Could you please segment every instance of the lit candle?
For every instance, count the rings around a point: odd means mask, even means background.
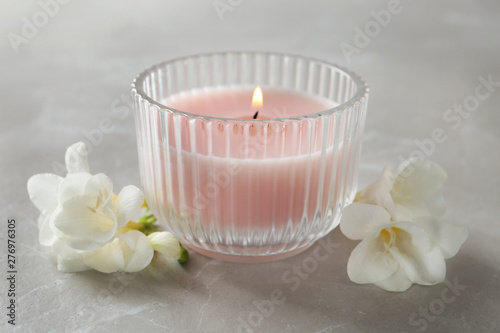
[[[335,227],[338,223],[343,206],[353,198],[356,190],[356,177],[368,90],[363,81],[348,71],[323,62],[295,56],[246,52],[202,55],[179,59],[157,65],[141,74],[136,80],[133,87],[140,168],[145,195],[151,209],[163,226],[180,238],[183,244],[198,252],[219,259],[241,262],[257,262],[273,260],[289,256],[304,250]],[[256,88],[259,81],[266,84]]]
[[[266,102],[263,106],[263,96],[261,88],[257,87],[250,102],[253,90],[243,88],[200,90],[173,96],[163,101],[163,105],[191,113],[202,115],[227,118],[254,119],[255,110],[259,109],[257,121],[226,121],[207,123],[201,118],[189,121],[185,118],[180,118],[178,124],[170,114],[169,140],[171,149],[170,174],[167,179],[172,181],[172,194],[163,204],[170,205],[177,212],[181,212],[189,219],[197,220],[208,229],[211,224],[219,230],[231,229],[235,233],[247,233],[272,226],[277,230],[286,230],[287,223],[298,224],[304,218],[313,220],[316,209],[324,209],[327,204],[329,186],[322,186],[331,182],[331,159],[332,149],[324,150],[323,156],[319,145],[311,151],[309,145],[310,141],[299,138],[309,136],[312,129],[318,125],[313,122],[292,120],[285,124],[281,122],[273,123],[269,118],[288,117],[318,112],[335,106],[332,102],[303,94],[282,90],[267,89],[265,96]],[[190,130],[182,132],[183,137],[176,137],[176,125]],[[177,153],[178,142],[182,142],[182,154]],[[318,142],[319,138],[313,138],[312,143]],[[316,195],[320,187],[323,194]],[[217,126],[216,130],[206,126]],[[262,123],[262,118],[270,121]]]

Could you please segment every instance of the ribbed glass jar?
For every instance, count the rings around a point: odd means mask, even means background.
[[[135,103],[135,115],[140,171],[145,195],[151,210],[165,228],[177,236],[185,246],[210,257],[233,262],[262,262],[284,258],[303,251],[338,225],[343,207],[352,201],[356,191],[357,174],[368,94],[368,87],[359,77],[347,70],[321,61],[292,55],[255,52],[231,52],[193,56],[164,62],[145,71],[134,80],[132,90]],[[257,119],[224,118],[190,113],[164,105],[168,98],[212,89],[229,91],[238,87],[254,87],[258,85],[270,89],[277,89],[331,102],[334,107],[313,113],[304,108],[302,115],[287,116],[284,112],[275,118]]]

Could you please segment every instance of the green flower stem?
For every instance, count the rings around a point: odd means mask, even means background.
[[[153,225],[156,221],[157,220],[155,216],[152,214],[144,216],[137,221],[141,226],[141,227],[140,231],[147,235],[148,235],[154,231],[154,227]]]
[[[186,263],[189,259],[189,255],[188,251],[184,248],[180,242],[179,241],[179,245],[181,249],[181,254],[178,260],[179,263],[182,264]]]

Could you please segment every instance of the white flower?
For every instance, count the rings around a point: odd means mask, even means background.
[[[53,213],[57,207],[58,203],[58,188],[63,179],[62,177],[52,174],[39,174],[31,177],[28,181],[27,187],[30,199],[39,210],[40,214],[38,221],[39,235],[39,240],[42,245],[51,246],[54,242],[56,238],[56,233],[52,225],[53,225],[51,218]]]
[[[136,186],[125,186],[116,197],[112,192],[112,184],[110,179],[103,174],[88,177],[79,175],[77,181],[81,188],[67,188],[65,181],[71,179],[71,175],[61,182],[58,208],[53,212],[53,223],[56,229],[62,233],[61,237],[65,238],[71,248],[88,251],[97,249],[103,246],[111,240],[119,229],[124,227],[130,220],[134,220],[140,216],[140,207],[144,201],[142,192]]]
[[[68,247],[66,243],[61,241],[56,242],[54,246],[55,251],[58,257],[58,269],[65,272],[73,272],[94,269],[104,273],[108,273],[120,271],[131,272],[136,272],[141,270],[148,266],[152,259],[154,254],[154,250],[146,235],[141,232],[134,230],[130,230],[123,234],[119,234],[111,241],[99,249],[92,251],[78,251]]]
[[[380,179],[363,190],[359,191],[356,196],[355,201],[377,205],[385,208],[391,215],[393,220],[410,220],[419,216],[435,216],[439,217],[443,215],[445,211],[445,207],[443,197],[439,191],[447,178],[446,172],[438,165],[434,162],[422,159],[412,159],[402,162],[399,167],[392,171],[386,166]]]
[[[348,275],[352,281],[363,284],[372,283],[386,290],[393,291],[404,291],[414,283],[425,285],[432,285],[443,281],[446,273],[445,259],[454,256],[468,236],[467,229],[442,219],[444,208],[439,190],[446,178],[445,172],[437,165],[429,161],[417,160],[408,160],[393,172],[386,168],[381,179],[358,193],[354,203],[344,208],[340,226],[344,235],[353,240],[362,240],[351,254],[348,264]]]
[[[154,250],[169,258],[179,259],[181,255],[181,247],[179,242],[174,235],[169,232],[154,232],[147,236],[152,245]]]
[[[138,231],[131,231],[117,235],[121,230],[125,230],[127,223],[141,216],[144,196],[141,190],[134,186],[125,186],[117,196],[113,192],[112,181],[104,174],[93,175],[89,173],[86,150],[84,143],[76,143],[67,149],[65,158],[68,175],[64,178],[51,174],[41,174],[32,176],[28,181],[27,187],[30,198],[40,211],[39,226],[40,231],[39,238],[41,245],[52,246],[58,255],[58,266],[64,271],[76,271],[93,268],[103,272],[109,272],[121,270],[135,271],[146,267],[152,259],[153,248],[147,237]]]
[[[348,275],[353,282],[364,284],[372,283],[386,290],[393,291],[403,291],[407,289],[414,283],[425,285],[431,285],[444,281],[446,268],[444,259],[454,256],[467,237],[468,233],[464,227],[442,220],[431,217],[420,217],[411,222],[407,221],[395,222],[391,220],[391,216],[387,210],[379,206],[361,203],[354,203],[344,209],[340,227],[344,235],[353,240],[362,240],[351,254],[348,264]]]

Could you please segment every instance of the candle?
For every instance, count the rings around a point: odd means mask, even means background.
[[[331,162],[332,148],[321,152],[319,146],[311,152],[308,146],[309,140],[301,140],[300,136],[310,136],[310,127],[319,125],[313,121],[290,121],[287,125],[259,122],[243,125],[237,122],[211,123],[216,129],[207,130],[205,122],[201,119],[188,120],[182,117],[177,125],[190,131],[181,131],[181,137],[176,139],[176,122],[170,113],[168,123],[170,162],[168,166],[169,175],[162,174],[161,178],[172,180],[172,193],[163,204],[171,206],[174,211],[184,213],[187,219],[196,219],[207,228],[211,225],[220,230],[229,228],[236,233],[246,233],[272,226],[278,230],[285,230],[287,223],[294,224],[300,223],[302,216],[313,221],[315,209],[325,209],[327,202],[329,186],[322,186],[331,182]],[[319,112],[335,106],[331,101],[284,90],[266,89],[264,106],[253,103],[251,108],[252,90],[243,88],[221,88],[208,90],[196,90],[168,98],[162,102],[166,106],[194,114],[217,117],[252,119],[254,108],[259,108],[259,117],[266,118],[288,117]],[[321,186],[323,201],[319,204],[317,193]],[[181,153],[177,151],[176,141],[180,141]]]
[[[303,251],[338,225],[343,206],[352,200],[356,191],[356,177],[368,91],[363,81],[348,71],[323,62],[295,56],[246,52],[201,55],[165,62],[145,71],[134,81],[133,88],[140,171],[146,199],[152,211],[165,228],[175,234],[185,246],[210,257],[237,262],[260,262],[283,258]]]

